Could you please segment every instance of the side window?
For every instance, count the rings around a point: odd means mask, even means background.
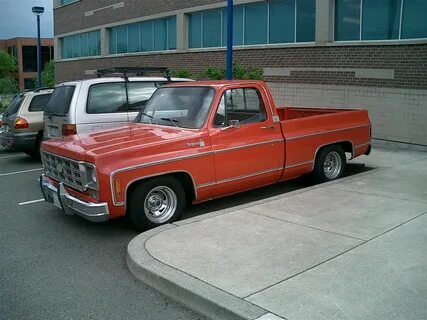
[[[150,82],[132,82],[127,84],[128,91],[129,111],[138,111],[142,109],[155,91],[158,87],[162,85],[162,83]]]
[[[105,83],[101,84],[92,85],[89,90],[87,105],[87,113],[90,114],[111,113],[126,112],[126,92],[124,83]]]
[[[253,88],[245,88],[241,89],[232,89],[226,91],[220,101],[214,121],[214,126],[227,126],[230,120],[238,120],[242,124],[256,123],[265,121],[267,117],[263,101],[259,91]]]
[[[35,112],[44,111],[49,100],[51,96],[51,94],[43,94],[45,95],[40,95],[34,96],[29,106],[29,109],[27,109],[31,112]]]

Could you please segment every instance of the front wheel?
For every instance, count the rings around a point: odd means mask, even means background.
[[[129,211],[129,215],[131,220],[137,228],[144,230],[159,226],[163,224],[170,223],[177,220],[181,217],[186,204],[186,198],[184,189],[179,181],[173,177],[158,177],[141,183],[140,185],[136,187],[130,196]]]
[[[315,165],[313,173],[315,180],[319,182],[325,182],[334,180],[338,179],[342,177],[344,173],[346,165],[346,158],[344,149],[339,145],[332,145],[324,148],[319,151],[316,157]]]

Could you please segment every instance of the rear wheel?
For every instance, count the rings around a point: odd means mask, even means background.
[[[145,230],[178,220],[181,217],[186,204],[186,198],[184,189],[180,182],[173,177],[158,177],[143,182],[135,188],[130,196],[128,211],[131,220],[135,226],[142,230]]]
[[[324,148],[319,151],[316,157],[315,165],[313,173],[315,180],[319,182],[325,182],[335,180],[341,178],[344,173],[346,165],[346,158],[344,150],[340,145],[332,145]]]

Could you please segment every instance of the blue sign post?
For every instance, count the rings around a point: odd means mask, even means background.
[[[233,78],[233,74],[232,70],[233,64],[233,0],[228,0],[227,5],[227,55],[226,76],[227,80],[232,80]]]

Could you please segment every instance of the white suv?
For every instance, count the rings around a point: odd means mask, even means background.
[[[164,77],[127,77],[128,73],[139,73],[149,71],[163,71],[167,72],[167,68],[115,68],[97,71],[99,76],[110,73],[119,72],[122,76],[108,77],[100,77],[93,79],[74,81],[63,83],[56,87],[44,113],[45,128],[44,133],[45,138],[51,138],[74,134],[87,133],[121,126],[134,120],[137,115],[157,88],[167,83],[173,82],[194,81],[190,79],[170,78],[168,74]]]

